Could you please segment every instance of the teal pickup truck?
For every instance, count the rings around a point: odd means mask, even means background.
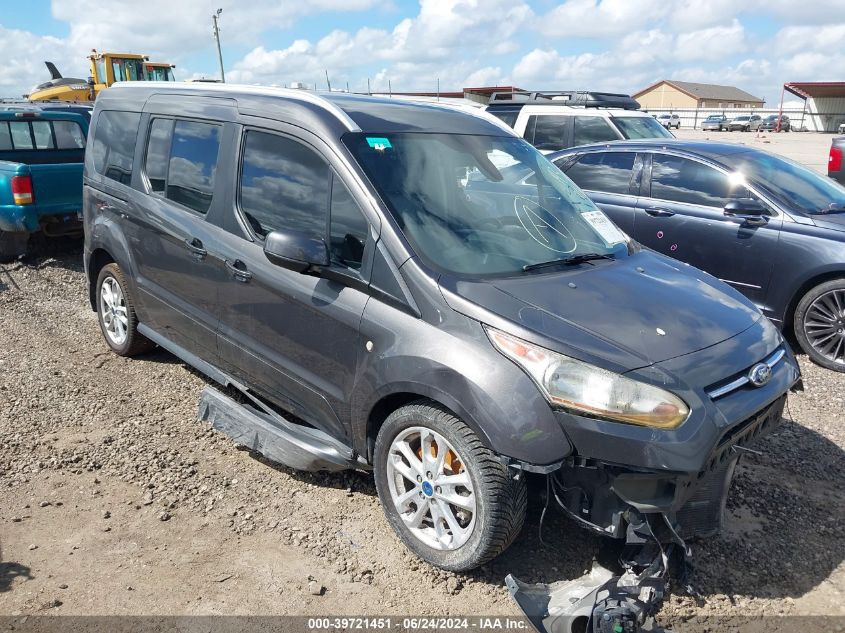
[[[0,262],[9,261],[25,253],[30,234],[41,231],[48,237],[81,233],[82,179],[85,146],[88,129],[88,117],[81,113],[34,109],[30,111],[0,111]]]

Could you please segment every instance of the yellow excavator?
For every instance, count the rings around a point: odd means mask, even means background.
[[[150,62],[148,57],[142,55],[129,53],[100,53],[95,50],[88,56],[90,63],[90,75],[88,80],[63,76],[52,62],[44,62],[52,76],[50,80],[35,87],[27,97],[31,101],[63,101],[89,103],[94,101],[99,92],[118,81],[175,81],[172,64],[161,62]]]

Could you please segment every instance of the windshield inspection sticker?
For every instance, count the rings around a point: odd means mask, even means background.
[[[595,230],[608,246],[625,242],[626,237],[607,217],[601,210],[585,212],[581,214],[583,219]]]
[[[366,139],[370,147],[378,151],[383,151],[386,149],[393,148],[389,140],[389,139],[381,137],[367,137]]]

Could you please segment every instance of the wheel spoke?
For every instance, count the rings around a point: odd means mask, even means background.
[[[445,519],[453,535],[453,537],[457,539],[463,535],[465,531],[465,529],[461,527],[451,508],[444,502],[438,499],[436,503],[440,512]]]
[[[418,475],[413,469],[403,462],[400,456],[392,453],[391,458],[391,466],[406,479],[416,484]]]
[[[832,358],[835,362],[840,356],[840,351],[845,343],[845,339],[840,336],[837,343],[835,348],[832,354]]]
[[[422,476],[424,473],[423,465],[410,446],[405,440],[395,446],[402,454],[406,459],[411,468],[418,474]]]
[[[404,493],[394,500],[394,504],[397,510],[401,513],[406,511],[408,503],[413,499],[419,495],[419,491],[417,488],[413,488]]]
[[[411,528],[420,528],[423,521],[430,510],[428,502],[418,503],[417,510],[411,515],[403,514],[402,517],[406,524]]]
[[[432,456],[432,447],[436,445],[439,452],[440,448],[439,445],[435,440],[434,435],[429,431],[427,430],[421,434],[422,473],[431,472],[435,473],[434,464],[435,460]]]
[[[432,503],[430,506],[432,521],[434,526],[435,538],[439,542],[446,547],[450,544],[445,540],[447,535],[443,526],[443,519],[446,518],[442,516],[441,508],[436,503]]]
[[[110,309],[113,305],[113,299],[111,287],[108,282],[103,285],[101,296],[103,301]]]
[[[437,500],[442,500],[446,503],[461,508],[470,512],[475,512],[475,501],[474,494],[472,494],[465,496],[455,493],[456,494],[441,494],[437,495]]]
[[[461,486],[471,489],[471,481],[467,472],[463,472],[455,475],[443,475],[437,479],[437,483],[442,486],[456,487]]]
[[[820,297],[816,302],[814,306],[816,312],[821,315],[823,319],[834,321],[836,318],[836,311],[830,308],[826,300],[826,297]]]

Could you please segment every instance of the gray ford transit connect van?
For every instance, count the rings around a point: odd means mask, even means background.
[[[240,402],[207,387],[200,414],[243,443],[287,465],[314,470],[372,469],[387,519],[404,543],[423,559],[448,570],[468,570],[507,549],[522,525],[526,509],[525,470],[546,476],[563,509],[587,527],[617,539],[649,527],[650,516],[683,538],[715,531],[740,449],[779,422],[787,391],[800,381],[796,362],[776,328],[746,299],[710,275],[640,247],[617,229],[573,183],[528,143],[487,119],[451,109],[351,95],[226,85],[116,84],[96,101],[84,180],[85,268],[105,341],[116,354],[130,356],[159,345],[240,395]]]

